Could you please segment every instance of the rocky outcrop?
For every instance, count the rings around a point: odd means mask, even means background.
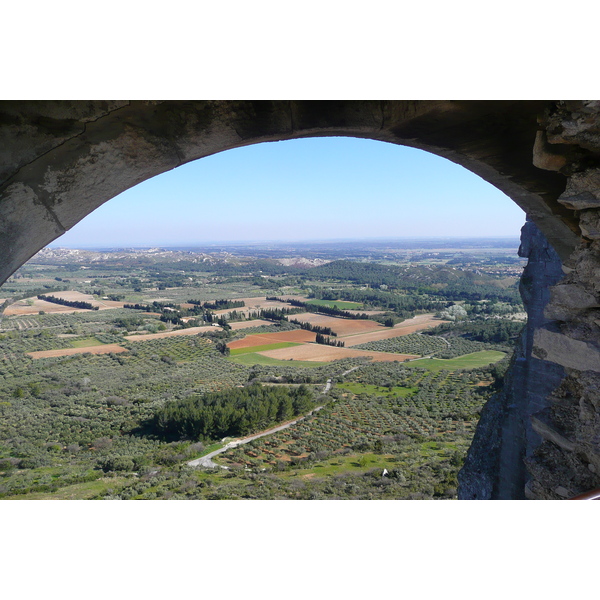
[[[521,279],[520,290],[529,317],[516,348],[502,391],[494,396],[483,409],[477,429],[463,468],[459,474],[459,499],[525,499],[525,487],[530,477],[525,467],[525,458],[532,455],[543,440],[531,423],[531,416],[547,408],[547,397],[560,383],[564,376],[564,369],[559,365],[533,355],[534,339],[538,329],[549,321],[543,313],[550,299],[550,287],[562,279],[563,273],[559,257],[533,222],[528,221],[522,229],[519,255],[529,259]]]
[[[600,101],[567,101],[557,103],[540,118],[540,127],[533,148],[533,162],[538,168],[558,172],[567,176],[567,183],[557,202],[569,211],[579,230],[580,242],[568,256],[562,255],[564,276],[560,276],[557,267],[560,263],[549,259],[552,252],[535,232],[524,230],[521,250],[531,258],[521,280],[521,292],[528,311],[529,321],[507,378],[504,391],[492,400],[483,412],[474,441],[460,476],[459,498],[503,498],[558,499],[570,498],[600,486]]]

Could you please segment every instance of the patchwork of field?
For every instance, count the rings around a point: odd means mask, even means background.
[[[259,352],[260,355],[279,360],[310,361],[328,362],[345,358],[369,357],[375,362],[384,362],[403,361],[410,359],[417,358],[417,355],[410,355],[379,352],[336,347],[320,344],[303,344],[296,346]]]
[[[7,307],[4,313],[6,316],[17,315],[30,315],[37,314],[41,311],[48,313],[68,313],[85,312],[90,309],[80,309],[41,300],[36,297],[21,300]],[[58,298],[69,301],[82,301],[90,303],[93,307],[97,306],[100,310],[104,310],[118,308],[123,308],[124,303],[120,302],[105,300],[97,300],[91,295],[75,291],[62,291],[49,294]]]
[[[439,319],[435,319],[431,314],[417,316],[398,324],[392,328],[388,328],[382,327],[378,330],[361,334],[343,337],[346,347],[359,345],[364,343],[397,337],[407,335],[433,327],[448,322]]]
[[[355,320],[308,313],[294,315],[300,320],[316,325],[329,327],[339,335],[337,339],[344,342],[346,347],[338,347],[315,343],[316,333],[303,330],[297,330],[263,334],[254,334],[227,344],[233,354],[240,354],[240,349],[246,349],[244,354],[255,352],[254,356],[283,361],[328,362],[344,358],[369,357],[375,362],[405,361],[419,358],[419,354],[406,354],[382,352],[372,350],[354,349],[350,347],[367,342],[403,336],[432,327],[445,321],[434,319],[432,314],[424,314],[405,321],[390,329],[370,320]],[[267,348],[267,346],[282,343],[292,343],[299,344],[292,346]]]
[[[360,309],[362,305],[361,303],[349,301],[337,300],[328,300],[312,299],[305,302],[308,304],[318,306],[325,306],[333,308],[337,308],[341,310],[352,310],[356,311]]]
[[[264,334],[258,334],[250,335],[240,340],[228,343],[228,347],[232,350],[243,348],[247,348],[282,342],[305,343],[310,342],[314,342],[316,338],[316,333],[300,329],[296,330],[272,333]]]
[[[273,343],[243,348],[232,349],[229,354],[232,356],[236,356],[253,353],[257,354],[262,352],[271,350],[288,348],[300,345],[299,344],[290,342],[276,342],[278,343]]]
[[[290,308],[289,304],[277,301],[266,300],[266,296],[260,297],[234,298],[235,301],[242,301],[246,304],[244,307],[224,309],[222,310],[214,311],[214,314],[221,316],[233,311],[247,315],[250,312],[255,312],[261,309],[286,308]],[[293,298],[302,301],[306,300],[304,298],[296,296],[285,296],[282,298]]]
[[[104,310],[114,308],[123,308],[125,303],[120,301],[100,300],[95,299],[92,295],[83,293],[76,291],[62,291],[60,292],[54,292],[49,295],[51,295],[64,300],[71,301],[80,301],[89,302],[93,307],[97,306],[100,310]]]
[[[267,326],[273,325],[273,322],[259,319],[248,321],[233,322],[229,323],[232,330],[239,330],[252,327]]]
[[[41,311],[48,313],[66,313],[89,312],[87,309],[79,309],[61,305],[34,298],[30,299],[31,304],[27,304],[27,300],[22,300],[15,303],[6,308],[4,312],[4,316],[11,316],[15,315],[19,316],[36,315]]]
[[[99,354],[116,353],[127,352],[127,349],[115,344],[108,344],[104,345],[96,345],[87,347],[75,348],[67,348],[52,350],[28,352],[27,354],[34,359],[65,356],[84,353]]]
[[[306,322],[318,326],[329,327],[337,333],[338,337],[368,332],[370,331],[389,330],[382,325],[372,320],[347,319],[312,313],[301,313],[290,316],[292,318],[302,322]]]
[[[125,339],[129,341],[141,341],[165,338],[176,336],[185,336],[194,335],[209,331],[221,330],[223,328],[211,325],[209,326],[193,327],[179,330],[162,332],[153,334],[147,334],[131,335],[125,336]]]

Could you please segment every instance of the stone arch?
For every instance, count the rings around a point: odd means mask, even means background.
[[[19,265],[107,200],[144,180],[188,162],[225,150],[259,142],[314,136],[355,136],[415,147],[440,155],[469,169],[506,193],[532,218],[565,260],[577,244],[577,224],[571,213],[556,201],[565,188],[567,179],[562,173],[539,169],[531,162],[540,117],[548,107],[548,102],[265,102],[6,102],[0,103],[0,143],[2,158],[0,169],[0,204],[4,218],[0,250],[4,258],[0,270],[0,281],[4,281]]]
[[[535,359],[572,369],[574,343],[581,352],[597,346],[598,332],[582,333],[575,323],[584,310],[594,313],[598,290],[591,278],[595,236],[600,237],[600,224],[595,211],[600,205],[600,182],[596,175],[600,157],[600,102],[500,101],[111,101],[70,102],[66,101],[22,102],[0,101],[0,283],[44,246],[61,235],[97,207],[135,184],[178,166],[221,151],[255,143],[315,136],[355,136],[420,148],[460,164],[499,188],[519,205],[543,234],[530,233],[536,247],[544,246],[548,264],[563,264],[571,271],[568,288],[563,284],[552,317],[562,323],[558,331],[547,327],[543,303],[536,306],[535,328],[529,331],[524,360],[530,366]],[[489,492],[473,492],[470,497],[518,497],[528,475],[500,466],[499,452],[489,476],[493,482]],[[524,420],[532,414],[529,406],[511,428],[505,418],[493,430],[507,430],[498,447],[519,446],[506,461],[520,464],[540,440],[527,441]],[[556,445],[556,427],[538,425],[535,434]],[[594,353],[588,355],[585,372],[597,372]],[[588,432],[585,459],[594,469]],[[553,492],[540,492],[530,485],[530,495],[549,498]],[[557,283],[557,278],[537,281],[537,286]],[[498,482],[503,478],[511,482],[503,488]],[[531,249],[530,257],[540,253]]]

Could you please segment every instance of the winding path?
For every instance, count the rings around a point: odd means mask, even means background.
[[[230,442],[221,448],[197,459],[187,462],[188,466],[196,467],[215,468],[219,468],[228,469],[228,467],[215,463],[212,458],[233,448],[243,445],[260,438],[283,430],[305,419],[305,418],[322,409],[324,404],[315,408],[305,415],[294,420],[242,439],[238,439]],[[330,390],[332,386],[332,378],[328,378],[322,393],[327,394]],[[359,368],[360,365],[347,370],[339,376],[343,377],[349,373]]]

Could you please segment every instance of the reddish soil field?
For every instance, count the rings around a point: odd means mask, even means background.
[[[77,348],[71,348],[32,352],[26,353],[30,356],[35,359],[50,357],[55,357],[86,353],[98,354],[127,352],[127,349],[115,344],[111,344],[109,345],[96,346]]]
[[[286,331],[277,333],[265,334],[258,334],[247,336],[246,338],[229,343],[228,346],[231,349],[245,348],[283,342],[294,342],[298,343],[307,342],[314,342],[316,338],[316,333],[299,329],[301,330]]]
[[[334,347],[320,344],[301,344],[303,345],[266,351],[257,353],[272,358],[282,360],[290,360],[327,362],[344,358],[359,357],[371,357],[373,361],[380,362],[404,361],[408,358],[416,358],[415,355],[394,354],[390,353],[356,350],[345,348]]]
[[[203,332],[221,330],[221,327],[209,326],[204,326],[200,327],[193,327],[185,329],[173,331],[169,331],[152,334],[148,334],[130,335],[124,337],[131,342],[165,338],[176,336],[195,335]]]

